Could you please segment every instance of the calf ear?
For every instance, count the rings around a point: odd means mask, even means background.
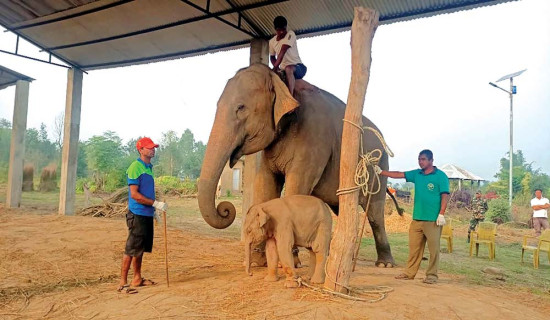
[[[295,110],[299,106],[299,102],[293,98],[287,86],[279,77],[275,72],[271,72],[271,77],[275,96],[275,100],[273,110],[275,127],[277,127],[279,122],[284,115]]]
[[[259,208],[258,211],[258,215],[259,227],[261,228],[266,224],[270,217],[269,216],[263,209]]]

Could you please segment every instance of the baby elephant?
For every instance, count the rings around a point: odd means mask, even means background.
[[[247,214],[244,226],[245,234],[245,259],[246,271],[250,276],[250,256],[251,246],[256,247],[266,240],[266,255],[268,266],[268,274],[264,280],[271,281],[277,281],[277,266],[280,259],[286,276],[285,287],[297,287],[295,280],[296,276],[292,251],[294,245],[307,248],[310,252],[309,277],[312,283],[323,283],[325,278],[324,268],[329,251],[331,236],[332,224],[331,209],[321,200],[312,196],[292,195],[282,198],[274,199],[251,207]]]

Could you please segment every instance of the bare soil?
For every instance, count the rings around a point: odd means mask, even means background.
[[[394,289],[384,300],[372,303],[347,300],[305,288],[285,289],[281,280],[273,283],[264,282],[265,268],[253,268],[254,276],[246,276],[242,264],[243,249],[236,236],[218,236],[213,228],[207,229],[202,219],[188,218],[183,228],[168,228],[170,287],[166,285],[164,262],[164,245],[162,225],[157,225],[153,253],[144,257],[143,272],[145,277],[158,281],[157,285],[138,288],[137,295],[116,292],[121,258],[126,237],[125,220],[75,216],[69,217],[35,212],[31,209],[5,210],[0,203],[0,302],[0,319],[196,319],[477,319],[547,319],[550,312],[550,299],[525,292],[512,291],[502,288],[464,284],[458,276],[442,273],[438,285],[422,284],[423,270],[419,271],[419,277],[413,281],[395,280],[394,276],[402,272],[401,268],[386,269],[373,267],[373,257],[359,262],[350,282],[355,289],[368,289],[372,286],[388,286]],[[368,295],[363,298],[376,299],[377,295]],[[305,262],[306,252],[301,252],[301,258]],[[298,270],[305,275],[307,266]],[[399,228],[404,221],[397,221]]]

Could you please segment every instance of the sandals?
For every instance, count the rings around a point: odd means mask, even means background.
[[[134,285],[137,287],[148,286],[152,286],[158,284],[154,281],[149,279],[144,278],[143,277],[138,285]]]
[[[411,278],[407,275],[404,273],[402,273],[395,277],[395,279],[402,280],[413,280],[413,278]]]
[[[127,285],[119,286],[117,289],[118,292],[129,294],[133,294],[138,293],[137,289],[130,287],[130,285],[129,284],[125,284]]]
[[[428,284],[436,284],[437,282],[437,278],[425,278],[423,281],[423,283]]]

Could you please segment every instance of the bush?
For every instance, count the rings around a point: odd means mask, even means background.
[[[169,176],[162,176],[155,179],[155,186],[159,193],[164,194],[170,194],[183,195],[196,194],[198,190],[197,189],[197,181],[187,178],[183,180],[177,177]]]
[[[500,199],[493,199],[489,201],[488,206],[489,204],[489,209],[485,215],[487,220],[500,224],[511,221],[511,215],[510,210],[507,199],[498,198]]]

